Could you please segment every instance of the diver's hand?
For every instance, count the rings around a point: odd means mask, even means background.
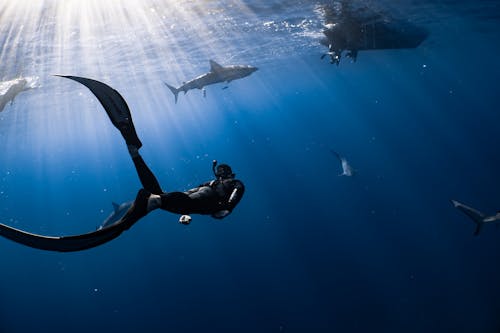
[[[191,220],[192,220],[191,216],[187,215],[182,215],[179,219],[179,223],[187,225],[190,224]]]
[[[230,211],[228,210],[222,210],[212,214],[212,217],[219,219],[221,219],[225,217],[230,214]]]

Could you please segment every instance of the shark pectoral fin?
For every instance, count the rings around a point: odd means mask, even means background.
[[[114,202],[112,202],[113,208],[115,213],[116,212],[119,210],[119,204],[118,204]]]
[[[477,223],[476,226],[476,228],[473,235],[476,236],[478,236],[482,227],[483,223]]]

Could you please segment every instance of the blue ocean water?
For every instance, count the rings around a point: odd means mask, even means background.
[[[179,225],[177,215],[155,210],[114,241],[86,251],[62,254],[32,249],[0,238],[0,333],[41,332],[498,332],[500,328],[500,231],[488,224],[476,238],[473,223],[449,202],[457,199],[491,215],[500,209],[498,82],[500,1],[352,1],[355,5],[409,21],[428,30],[429,36],[417,49],[361,51],[355,64],[344,59],[338,67],[319,57],[327,50],[319,43],[323,22],[320,8],[334,2],[298,1],[45,1],[35,2],[0,0],[0,81],[37,76],[38,87],[21,92],[0,114],[0,223],[43,235],[78,234],[94,230],[112,212],[111,202],[131,201],[141,186],[122,139],[95,98],[85,87],[53,74],[77,75],[98,79],[117,89],[126,98],[144,146],[140,151],[166,191],[189,189],[211,178],[211,160],[229,163],[246,186],[245,196],[233,213],[222,221],[194,215],[190,226]],[[209,70],[208,59],[224,64],[251,64],[260,70],[241,80],[206,87],[206,97],[198,90],[179,95],[178,103],[162,82],[177,85]],[[339,177],[342,168],[329,149],[342,153],[357,171],[355,177]]]

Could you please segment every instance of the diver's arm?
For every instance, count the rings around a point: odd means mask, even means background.
[[[197,187],[184,191],[184,193],[186,193],[188,195],[198,192],[201,188],[206,187],[212,187],[214,181],[212,180],[213,181],[208,181],[197,186]]]
[[[237,180],[233,181],[233,190],[224,209],[216,212],[210,215],[214,218],[221,219],[229,215],[242,198],[245,189],[243,183]]]
[[[231,213],[231,211],[227,210],[221,210],[211,214],[212,217],[218,219],[222,219]]]
[[[235,206],[239,203],[244,193],[245,189],[243,183],[237,180],[234,180],[233,184],[234,188],[229,198],[228,203],[228,208],[231,212],[233,210]]]

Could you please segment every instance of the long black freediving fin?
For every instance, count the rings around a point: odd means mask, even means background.
[[[114,126],[120,131],[127,144],[140,148],[142,144],[136,132],[132,119],[131,113],[126,102],[119,92],[107,85],[99,81],[87,78],[75,76],[55,75],[76,81],[84,85],[95,95],[102,105]]]
[[[15,242],[34,248],[51,251],[66,252],[71,252],[85,250],[105,243],[119,236],[124,231],[120,228],[112,227],[80,235],[56,237],[46,236],[31,233],[7,226],[3,224],[0,224],[0,235]]]
[[[98,230],[84,234],[68,236],[54,237],[35,234],[20,230],[0,223],[0,235],[15,242],[34,248],[43,250],[63,252],[72,252],[84,250],[99,246],[116,238],[123,232],[127,230],[141,218],[145,216],[147,212],[147,200],[149,196],[149,192],[140,189],[133,205],[127,212],[124,217],[115,223]]]

